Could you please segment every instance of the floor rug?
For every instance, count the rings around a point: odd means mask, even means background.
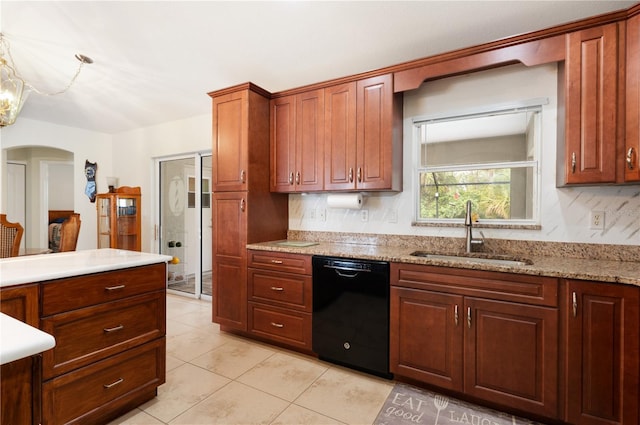
[[[374,422],[374,425],[466,425],[542,425],[542,424],[483,407],[478,406],[401,383],[396,383]]]

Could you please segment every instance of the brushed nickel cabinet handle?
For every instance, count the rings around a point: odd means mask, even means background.
[[[571,158],[571,163],[572,173],[575,173],[576,167],[576,154],[577,153],[573,152]]]
[[[289,178],[289,184],[292,185],[293,185],[294,181],[294,175],[293,170],[291,173],[290,171]]]
[[[455,325],[457,326],[459,323],[459,316],[458,305],[455,305],[454,310],[454,317]]]
[[[572,301],[573,317],[577,317],[577,310],[578,306],[577,301],[577,296],[576,292],[573,292],[572,295]]]
[[[284,324],[279,323],[271,322],[271,325],[274,327],[279,328],[283,328],[284,326]]]
[[[106,333],[108,333],[124,329],[124,325],[120,324],[120,325],[110,328],[105,328],[102,330]]]
[[[300,184],[301,179],[301,175],[299,171],[297,173],[296,171],[296,176],[295,181],[296,179],[296,184]]]
[[[105,287],[105,290],[108,291],[112,291],[122,289],[126,288],[125,287],[125,285],[117,285],[115,286]]]
[[[348,176],[350,184],[352,181],[353,183],[353,168],[350,167],[349,170],[349,174]]]
[[[274,291],[280,292],[285,290],[284,289],[283,287],[278,287],[272,286],[270,289]]]
[[[103,387],[106,389],[112,388],[113,387],[123,382],[124,382],[124,380],[123,378],[119,378],[119,379],[115,381],[112,383],[108,384],[104,384]]]
[[[467,310],[467,324],[469,329],[471,328],[472,322],[472,318],[471,307],[468,307]]]
[[[279,260],[273,259],[272,258],[271,263],[276,264],[283,264],[283,260]]]
[[[633,164],[633,160],[634,148],[632,147],[630,147],[627,152],[626,157],[626,162],[629,170],[633,170],[634,166]]]
[[[357,171],[357,180],[358,182],[362,182],[362,169],[360,166]]]
[[[245,170],[241,170],[240,175],[240,177],[241,183],[245,183],[246,179],[246,174]]]
[[[246,207],[246,203],[244,198],[242,198],[240,204],[240,211],[243,212],[244,212]]]

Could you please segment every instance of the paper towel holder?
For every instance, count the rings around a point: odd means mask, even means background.
[[[351,209],[355,209],[357,210],[362,209],[364,202],[364,198],[363,194],[359,193],[342,193],[340,194],[329,194],[327,197],[327,207],[332,208]]]

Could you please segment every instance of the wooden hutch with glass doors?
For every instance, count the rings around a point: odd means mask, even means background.
[[[136,251],[141,251],[141,194],[140,187],[125,187],[115,188],[113,192],[98,194],[96,198],[96,202],[98,221],[98,248],[113,248]]]

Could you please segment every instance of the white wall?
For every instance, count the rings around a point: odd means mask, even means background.
[[[360,211],[326,208],[326,194],[289,195],[289,228],[296,230],[437,236],[464,237],[464,230],[460,227],[420,227],[411,225],[415,216],[413,170],[415,154],[411,117],[438,113],[455,112],[485,105],[493,105],[546,96],[550,103],[543,108],[543,140],[541,164],[541,230],[482,229],[487,238],[635,245],[640,244],[640,185],[579,188],[556,188],[556,170],[557,70],[554,64],[528,69],[519,65],[425,83],[418,89],[404,94],[404,148],[403,192],[396,194],[373,194],[367,197],[364,208],[368,210],[368,222],[362,222]],[[605,230],[590,230],[588,224],[590,210],[605,211]],[[321,220],[321,211],[326,211],[326,221]],[[396,213],[397,223],[390,222]]]
[[[111,136],[106,134],[53,124],[19,117],[15,124],[0,129],[0,148],[2,152],[2,159],[0,163],[0,185],[2,192],[0,199],[0,211],[6,210],[5,205],[7,201],[4,164],[6,159],[6,149],[17,147],[28,147],[43,146],[67,150],[74,153],[73,176],[73,202],[75,211],[80,213],[82,222],[77,246],[78,250],[95,248],[97,243],[96,211],[95,206],[84,193],[86,182],[84,171],[85,160],[98,163],[97,180],[98,191],[106,191],[107,187],[105,177],[111,175],[112,165],[112,149]],[[30,212],[28,207],[27,215],[38,214],[34,207]],[[41,232],[47,229],[32,229],[33,232]]]

